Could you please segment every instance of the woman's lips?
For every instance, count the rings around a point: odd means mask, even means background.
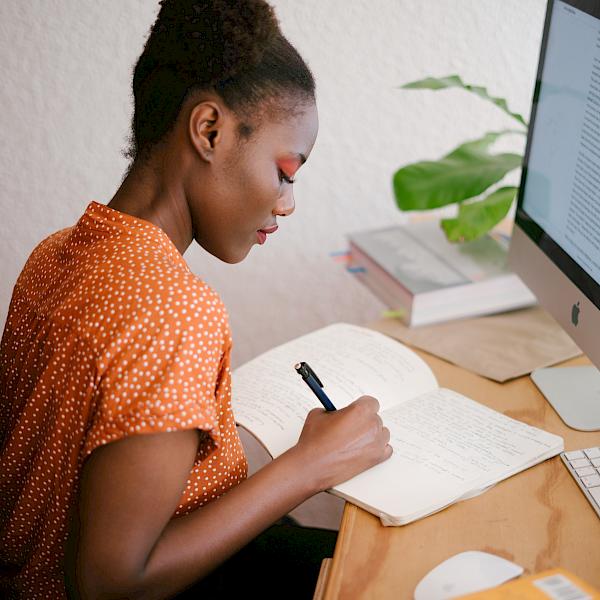
[[[262,245],[263,244],[264,244],[267,238],[267,234],[271,234],[275,232],[278,228],[278,227],[279,226],[275,225],[271,227],[258,230],[257,233],[258,243]]]

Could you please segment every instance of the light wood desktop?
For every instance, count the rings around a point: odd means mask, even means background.
[[[453,555],[466,550],[479,550],[494,553],[523,566],[528,574],[559,566],[566,568],[600,590],[600,521],[558,456],[499,483],[480,496],[454,505],[436,514],[402,527],[383,527],[378,518],[351,504],[346,503],[333,560],[323,567],[317,595],[327,600],[364,598],[401,600],[412,599],[416,584],[433,567]],[[563,436],[566,450],[600,445],[600,432],[586,433],[567,428],[527,376],[502,384],[496,383],[421,351],[417,351],[431,366],[441,386],[448,387],[519,420]],[[566,362],[559,366],[588,364],[587,359],[581,357]]]

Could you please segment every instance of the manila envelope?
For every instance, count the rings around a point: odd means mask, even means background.
[[[399,319],[387,318],[371,323],[370,327],[402,342],[419,348],[457,365],[493,380],[501,382],[527,374],[538,368],[547,367],[579,355],[581,351],[552,317],[538,306],[487,316],[452,321],[433,325],[408,328]]]

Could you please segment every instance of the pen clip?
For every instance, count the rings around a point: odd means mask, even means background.
[[[322,383],[314,372],[309,365],[305,362],[301,362],[295,365],[296,371],[301,375],[304,380],[311,378],[315,380],[318,385],[322,388],[324,387]]]

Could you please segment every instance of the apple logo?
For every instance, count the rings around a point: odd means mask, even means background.
[[[578,302],[572,306],[571,316],[571,320],[573,324],[573,325],[577,326],[579,321],[580,306],[580,302]]]

